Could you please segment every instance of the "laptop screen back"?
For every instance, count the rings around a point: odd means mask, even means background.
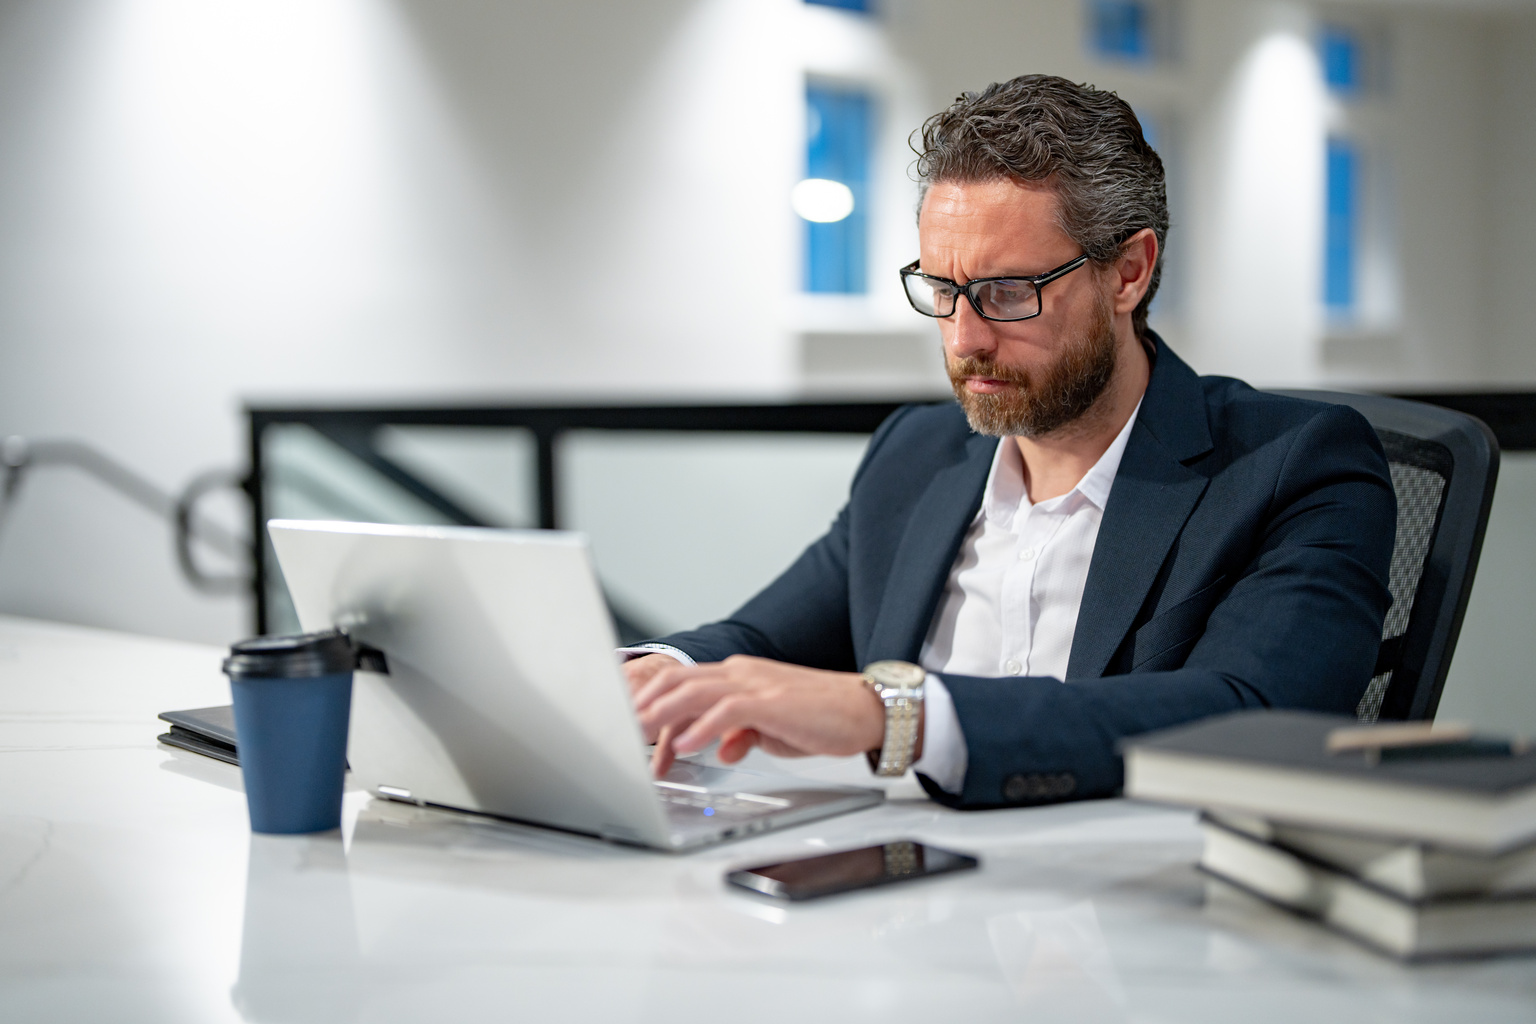
[[[356,639],[385,652],[388,675],[359,671],[355,677],[349,755],[355,779],[372,790],[383,785],[406,790],[417,800],[487,812],[619,839],[663,845],[668,831],[645,767],[644,744],[614,652],[613,628],[582,536],[569,533],[273,520],[269,532],[303,629],[310,631],[340,626]]]

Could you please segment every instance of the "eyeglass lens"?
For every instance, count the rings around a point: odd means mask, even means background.
[[[1032,283],[1020,280],[997,280],[983,283],[975,289],[975,298],[985,316],[997,319],[1020,319],[1036,315],[1039,310],[1038,294]],[[946,317],[953,314],[959,291],[953,284],[913,275],[905,278],[907,292],[914,307],[929,316]]]

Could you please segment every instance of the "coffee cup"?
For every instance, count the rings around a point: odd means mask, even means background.
[[[238,753],[253,832],[284,834],[319,832],[339,827],[344,778],[353,668],[356,657],[354,647],[343,633],[330,631],[302,635],[257,637],[234,644],[222,667],[231,680]]]

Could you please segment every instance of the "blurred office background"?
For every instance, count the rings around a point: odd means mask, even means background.
[[[1536,273],[1536,0],[1361,0],[1326,4],[1253,0],[682,0],[6,0],[0,4],[0,437],[81,440],[171,493],[208,469],[245,470],[248,407],[650,405],[943,396],[937,332],[905,307],[895,270],[917,255],[909,134],[959,92],[1026,72],[1050,72],[1117,90],[1134,105],[1169,168],[1173,229],[1154,325],[1196,369],[1271,385],[1400,391],[1536,390],[1529,284]],[[738,435],[574,431],[559,442],[561,523],[589,531],[613,602],[643,624],[667,630],[723,614],[768,579],[831,520],[864,444],[860,435]],[[0,517],[0,611],[221,644],[252,629],[249,590],[199,591],[178,571],[166,520],[74,467],[30,469]],[[1482,569],[1442,713],[1536,733],[1536,692],[1521,667],[1536,613],[1536,455],[1507,452]],[[375,435],[377,448],[487,523],[536,525],[535,454],[526,431],[401,425]],[[265,437],[269,512],[436,522],[444,518],[301,424]],[[225,492],[202,506],[235,533],[248,532],[242,498]],[[213,571],[244,571],[206,544],[195,553]]]

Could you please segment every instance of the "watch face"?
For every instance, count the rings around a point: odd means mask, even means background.
[[[926,677],[926,671],[917,665],[899,660],[884,660],[872,663],[865,668],[865,674],[882,686],[906,689],[915,689],[923,683]]]

